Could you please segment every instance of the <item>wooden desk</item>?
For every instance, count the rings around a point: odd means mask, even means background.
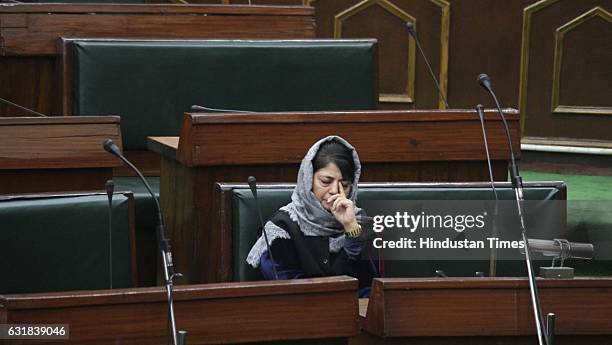
[[[179,286],[175,288],[174,300],[177,328],[188,331],[187,344],[208,344],[258,342],[307,339],[318,344],[347,344],[347,338],[358,335],[357,316],[357,280],[346,276],[297,280]],[[74,344],[166,344],[167,305],[164,287],[145,288],[0,296],[0,323],[69,324],[70,330],[70,339],[61,343]],[[6,344],[30,344],[32,340],[14,341]]]
[[[361,182],[442,182],[487,181],[488,177],[480,123],[474,111],[452,110],[448,111],[399,111],[260,113],[246,114],[185,114],[180,140],[151,138],[148,143],[149,149],[162,154],[160,189],[161,206],[165,214],[169,237],[173,240],[176,267],[193,283],[227,281],[231,279],[220,263],[223,244],[222,236],[213,227],[214,187],[216,182],[243,182],[251,175],[256,176],[259,182],[295,182],[300,162],[309,147],[320,138],[334,134],[344,137],[357,148],[363,167]],[[509,154],[501,122],[493,109],[486,112],[489,145],[493,161],[495,180],[502,181],[507,179],[507,162]],[[518,136],[518,112],[507,110],[516,153],[520,152]]]
[[[120,119],[115,116],[93,116],[87,117],[7,118],[0,118],[0,194],[52,192],[59,191],[98,190],[103,189],[106,181],[112,177],[112,168],[120,165],[119,161],[102,148],[103,141],[110,138],[121,147]]]
[[[371,334],[356,339],[352,344],[432,344],[536,344],[535,326],[527,278],[376,278],[373,283],[372,292],[367,306],[360,300],[360,312],[362,329]],[[538,279],[539,292],[544,315],[552,311],[557,315],[555,344],[603,344],[612,342],[612,277],[578,278],[567,280],[548,280]]]
[[[197,39],[254,39],[259,38],[282,39],[315,38],[314,8],[309,7],[289,6],[196,5],[170,4],[8,4],[0,4],[0,76],[0,95],[19,104],[49,115],[61,114],[60,84],[56,61],[57,50],[56,45],[59,37],[95,38],[99,37],[120,38]],[[0,104],[0,116],[11,114],[26,115]]]

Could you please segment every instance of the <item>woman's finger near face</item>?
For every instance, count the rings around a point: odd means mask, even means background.
[[[339,193],[342,197],[346,198],[346,196],[343,185],[340,180],[339,182],[338,180],[338,187]]]

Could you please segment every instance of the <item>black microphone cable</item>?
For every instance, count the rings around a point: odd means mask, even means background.
[[[202,111],[211,112],[232,113],[256,113],[253,111],[238,110],[228,109],[223,109],[207,107],[202,106],[198,105],[192,105],[190,108],[191,111]]]
[[[168,325],[170,330],[169,337],[172,337],[174,345],[180,345],[179,340],[185,339],[185,332],[179,339],[176,329],[176,322],[173,305],[173,278],[182,276],[180,273],[174,272],[170,242],[165,236],[165,226],[159,202],[145,178],[139,170],[126,158],[122,155],[117,145],[110,139],[106,139],[103,144],[104,149],[118,158],[133,170],[144,184],[147,190],[151,195],[155,203],[158,215],[158,237],[164,270],[166,289],[168,304]],[[167,338],[167,344],[171,340]]]
[[[518,168],[516,164],[512,142],[508,125],[498,100],[492,88],[491,81],[488,75],[483,73],[478,76],[478,81],[483,88],[492,96],[504,126],[511,157],[511,164],[510,171],[517,207],[518,215],[521,227],[521,234],[524,246],[525,259],[528,273],[531,298],[539,344],[552,345],[549,340],[554,336],[552,333],[554,329],[554,314],[550,313],[549,318],[550,322],[547,328],[544,326],[541,307],[537,285],[534,275],[534,270],[528,241],[526,232],[526,228],[523,213],[523,201],[524,201],[522,180],[519,174]]]
[[[113,287],[113,258],[112,241],[113,207],[112,203],[114,190],[114,183],[112,179],[106,182],[105,186],[107,194],[108,202],[108,224],[109,246],[109,273],[110,289],[114,288]]]
[[[482,104],[478,104],[475,108],[479,116],[482,131],[485,150],[487,162],[490,181],[491,186],[495,202],[494,206],[493,215],[493,227],[491,236],[496,238],[497,234],[497,227],[496,225],[498,213],[498,202],[499,200],[495,184],[493,175],[490,155],[488,142],[485,128],[484,119],[484,107]],[[497,248],[494,247],[491,248],[490,258],[489,277],[495,277],[496,275]]]
[[[409,21],[405,24],[408,31],[413,37],[416,43],[418,49],[420,53],[423,57],[430,74],[437,89],[439,94],[443,100],[447,110],[450,107],[444,94],[437,80],[429,62],[421,47],[420,43],[418,39],[416,30],[413,22]]]
[[[31,114],[35,115],[39,117],[49,117],[46,115],[28,108],[22,106],[12,102],[3,98],[0,98],[0,102],[3,103],[7,104],[27,112]],[[20,2],[15,2],[18,3]]]
[[[254,197],[263,234],[266,245],[272,264],[273,273],[276,280],[279,280],[278,275],[276,268],[276,264],[272,253],[270,244],[268,239],[267,234],[263,220],[261,209],[259,203],[257,193],[257,184],[255,176],[249,176],[247,180],[251,191]]]

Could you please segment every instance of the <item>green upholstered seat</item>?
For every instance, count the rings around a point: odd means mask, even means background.
[[[24,293],[100,289],[110,289],[110,268],[109,257],[110,253],[108,219],[109,210],[107,194],[88,194],[78,195],[74,193],[52,196],[16,196],[0,198],[0,242],[2,246],[0,257],[0,269],[3,273],[3,279],[0,279],[0,293]],[[133,230],[130,224],[132,208],[132,197],[130,193],[115,193],[113,198],[112,263],[112,288],[124,288],[134,286],[133,275]]]
[[[152,286],[156,285],[156,274],[158,266],[157,257],[157,235],[154,230],[158,221],[157,212],[154,201],[140,179],[136,177],[114,177],[115,191],[129,191],[133,193],[134,201],[135,225],[135,243],[137,255],[138,281],[140,286]],[[159,177],[146,177],[147,180],[159,201],[159,189],[160,181]]]
[[[377,102],[377,45],[375,40],[195,40],[188,41],[102,40],[77,40],[68,40],[68,52],[71,56],[72,92],[72,111],[74,115],[111,114],[120,115],[123,141],[125,150],[146,149],[146,136],[178,136],[183,114],[194,104],[216,108],[258,111],[327,110],[358,110],[375,109]]]
[[[238,281],[256,280],[261,278],[259,272],[245,263],[248,252],[257,238],[258,220],[253,197],[247,185],[220,185],[222,190],[225,189],[230,195],[232,206],[228,222],[231,226],[233,249],[232,266],[233,280]],[[491,200],[491,190],[483,183],[439,184],[416,184],[362,184],[359,189],[358,204],[379,200]],[[489,261],[385,261],[385,277],[431,277],[438,268],[450,276],[473,276],[476,271],[489,272]],[[261,185],[258,192],[264,218],[270,217],[279,207],[289,203],[293,185]],[[565,186],[561,181],[552,183],[526,183],[525,200],[565,200],[566,196]],[[526,274],[523,263],[515,261],[500,261],[497,268],[498,276],[521,276]],[[513,190],[506,184],[497,190],[501,200],[512,200]]]

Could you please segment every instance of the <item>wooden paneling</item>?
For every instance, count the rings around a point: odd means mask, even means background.
[[[607,143],[607,147],[612,147],[612,103],[609,98],[612,88],[610,62],[612,58],[612,1],[606,0],[562,1],[548,0],[529,7],[525,11],[523,22],[523,37],[521,71],[520,106],[523,118],[523,135],[529,137],[568,138],[576,140],[599,140]]]
[[[348,20],[343,31],[349,38],[379,38],[380,64],[380,93],[395,93],[405,86],[406,78],[410,78],[410,73],[414,73],[414,103],[398,103],[382,101],[381,108],[406,109],[430,109],[443,107],[422,57],[418,52],[414,52],[416,56],[415,71],[411,72],[408,56],[414,48],[409,46],[409,35],[401,19],[384,7],[395,6],[414,19],[420,42],[442,87],[446,91],[451,108],[473,108],[478,102],[492,107],[493,103],[476,82],[477,74],[488,73],[491,77],[501,103],[505,106],[517,107],[517,99],[520,56],[521,22],[523,8],[537,0],[496,1],[486,0],[459,1],[455,0],[442,1],[432,0],[387,0],[383,1],[370,1],[373,5],[360,11]],[[317,37],[334,37],[334,18],[363,1],[354,0],[325,1],[320,0],[310,0],[310,4],[316,8]]]
[[[182,286],[174,288],[174,304],[178,329],[186,330],[188,344],[213,344],[307,339],[320,344],[323,339],[339,339],[357,335],[357,280],[346,276],[297,280]],[[165,289],[161,287],[149,288],[105,290],[97,291],[0,296],[0,319],[1,323],[70,324],[70,339],[61,343],[74,344],[101,344],[105,343],[138,344],[163,344],[166,338],[167,306]],[[32,340],[14,341],[10,344],[30,344]]]
[[[0,170],[32,168],[36,169],[69,167],[76,168],[107,167],[119,166],[117,160],[103,149],[102,144],[108,138],[112,139],[120,145],[121,141],[119,118],[114,116],[99,116],[74,118],[60,117],[34,118],[0,118],[0,146],[2,150],[0,154]]]
[[[364,329],[378,336],[391,337],[497,336],[517,336],[535,334],[535,328],[527,278],[459,278],[429,279],[385,278],[375,279],[364,322]],[[612,333],[612,306],[609,301],[612,297],[612,280],[608,278],[578,278],[570,280],[538,280],[543,315],[553,311],[557,317],[554,331],[559,335],[595,335]]]
[[[470,161],[485,160],[480,124],[474,111],[451,110],[447,111],[398,111],[290,113],[227,114],[186,115],[178,148],[177,158],[187,166],[208,166],[250,164],[299,163],[304,155],[304,143],[311,143],[332,133],[343,137],[354,145],[364,163],[439,161]],[[490,151],[492,159],[503,159],[508,157],[508,149],[504,131],[496,111],[486,110]],[[520,151],[518,144],[518,117],[516,111],[507,110],[516,153]],[[299,131],[300,135],[287,136],[282,133],[293,133]],[[225,133],[233,133],[229,137]],[[240,155],[232,154],[240,151]]]
[[[121,148],[121,136],[119,118],[114,116],[98,116],[94,117],[80,117],[0,118],[0,194],[15,193],[28,193],[103,189],[106,180],[112,178],[112,169],[120,165],[119,161],[103,149],[102,144],[108,138],[113,139]]]
[[[177,267],[190,283],[227,281],[231,279],[227,263],[221,254],[230,245],[213,226],[216,220],[214,194],[215,182],[243,182],[252,174],[261,182],[283,182],[294,181],[302,158],[308,147],[321,138],[333,134],[342,136],[354,145],[359,153],[363,166],[362,182],[449,182],[488,181],[488,176],[479,119],[473,111],[398,111],[220,114],[185,114],[179,142],[149,138],[149,148],[163,155],[160,185],[162,208],[169,220],[168,230],[177,254]],[[498,181],[506,181],[509,152],[501,122],[494,110],[486,110],[489,144],[493,159],[494,178]],[[516,153],[520,151],[518,144],[518,113],[508,108],[507,113]]]
[[[11,4],[0,6],[0,75],[0,96],[19,104],[50,115],[60,115],[58,70],[55,64],[56,42],[59,37],[82,37],[207,39],[250,38],[315,38],[314,12],[312,8],[303,7],[279,6],[275,7],[265,6],[174,5],[72,4]],[[0,104],[0,116],[25,114]]]

